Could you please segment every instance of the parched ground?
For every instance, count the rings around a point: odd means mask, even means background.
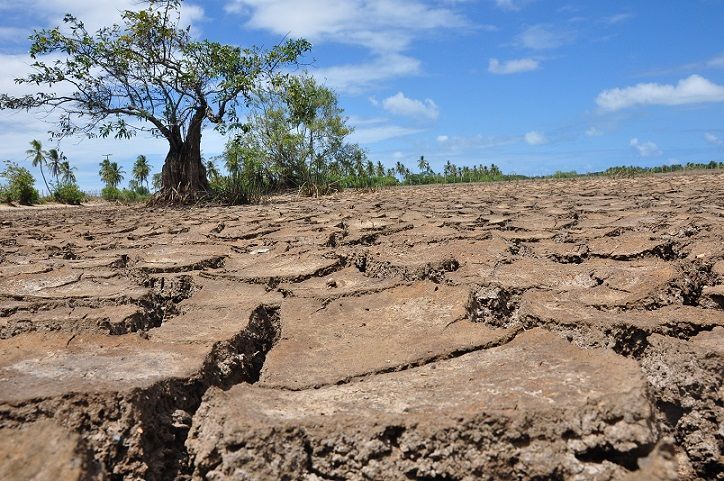
[[[724,173],[613,179],[606,178],[389,189],[372,193],[350,192],[322,199],[275,198],[267,205],[227,208],[168,210],[108,206],[0,212],[0,480],[476,480],[655,480],[724,479],[724,388]]]

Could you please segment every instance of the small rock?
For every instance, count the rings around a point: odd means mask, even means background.
[[[192,416],[188,412],[178,409],[173,412],[172,417],[173,422],[172,426],[179,429],[190,429],[192,422]]]

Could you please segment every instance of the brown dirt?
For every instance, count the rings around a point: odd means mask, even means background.
[[[724,173],[616,179],[607,178],[390,189],[371,193],[350,192],[317,200],[280,197],[260,206],[174,210],[96,205],[62,209],[3,209],[0,221],[0,480],[268,480],[447,480],[502,479],[545,480],[724,479],[724,387]]]

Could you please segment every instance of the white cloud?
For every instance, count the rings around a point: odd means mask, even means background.
[[[490,73],[497,74],[511,74],[536,70],[539,68],[539,63],[536,59],[528,58],[516,59],[505,61],[501,63],[498,59],[492,58],[489,61],[488,70]]]
[[[243,16],[247,27],[264,30],[278,36],[303,37],[315,44],[328,43],[337,43],[360,46],[369,50],[373,57],[370,61],[358,64],[337,65],[323,68],[314,73],[317,78],[327,79],[327,85],[338,90],[350,93],[359,93],[372,87],[382,81],[393,78],[419,74],[421,61],[404,53],[416,39],[441,30],[468,27],[468,22],[451,7],[440,7],[421,0],[349,0],[342,2],[335,0],[228,0],[226,11]]]
[[[418,59],[397,53],[389,53],[381,56],[369,63],[341,65],[311,70],[313,76],[329,87],[340,92],[349,93],[358,93],[367,89],[384,80],[418,74],[421,70],[421,64]]]
[[[450,8],[436,8],[418,0],[349,0],[342,2],[335,0],[307,0],[303,2],[296,0],[231,0],[226,7],[227,11],[245,16],[248,27],[266,30],[278,35],[306,38],[315,43],[328,41],[360,45],[383,52],[404,50],[416,35],[432,30],[462,27],[468,23]]]
[[[724,145],[724,141],[714,134],[709,132],[705,133],[705,138],[710,144],[720,146]]]
[[[706,62],[706,66],[710,68],[724,68],[724,53],[722,53],[710,59]]]
[[[16,27],[0,26],[0,41],[11,43],[20,43],[26,41],[31,32],[27,29]]]
[[[675,85],[651,83],[641,83],[630,87],[618,88],[603,91],[598,95],[596,102],[600,108],[606,111],[615,111],[639,105],[664,105],[669,106],[702,103],[720,102],[724,101],[724,86],[716,84],[698,75],[693,75],[681,80]]]
[[[629,143],[638,153],[640,157],[650,157],[663,155],[661,151],[656,144],[650,141],[644,142],[640,142],[638,138],[632,138]]]
[[[397,94],[383,100],[382,105],[384,109],[394,114],[416,118],[423,118],[431,120],[435,120],[439,114],[439,110],[434,101],[430,99],[420,100],[408,98],[402,92],[398,92]]]
[[[521,136],[485,136],[479,134],[470,136],[449,136],[445,142],[439,144],[444,147],[446,153],[452,155],[471,151],[480,152],[505,146],[515,144],[521,140]]]
[[[515,43],[520,47],[536,50],[548,50],[557,48],[569,43],[575,39],[575,35],[572,31],[548,25],[539,24],[528,27],[516,37]]]
[[[351,143],[370,144],[423,132],[423,129],[405,127],[388,123],[388,119],[380,118],[365,119],[361,118],[350,118],[350,124],[355,128],[348,138]]]
[[[610,16],[603,18],[604,22],[608,24],[613,25],[619,24],[627,21],[634,17],[633,13],[621,13]]]
[[[605,133],[599,129],[595,127],[588,128],[585,133],[589,137],[596,137],[601,136]]]
[[[541,145],[547,143],[548,141],[544,134],[536,131],[530,131],[524,135],[524,141],[530,145]]]
[[[514,1],[512,0],[495,0],[496,5],[501,9],[506,10],[512,11],[516,11],[520,9],[520,7],[516,5]]]
[[[495,4],[499,9],[507,11],[520,11],[524,6],[533,1],[534,0],[495,0]]]
[[[449,140],[449,136],[445,135],[440,135],[436,137],[437,142],[442,143],[444,143],[448,141]]]
[[[88,30],[92,32],[103,26],[119,22],[121,18],[121,12],[125,10],[138,10],[146,7],[143,3],[133,0],[95,0],[91,2],[84,0],[25,0],[27,1],[9,3],[3,10],[10,13],[16,12],[22,14],[24,18],[29,18],[28,12],[32,14],[30,18],[37,19],[40,23],[53,26],[63,24],[62,19],[65,14],[69,13],[74,15],[83,22]],[[184,2],[181,8],[181,20],[183,25],[189,26],[204,19],[204,10],[200,6]],[[28,29],[26,36],[30,34],[32,30]]]

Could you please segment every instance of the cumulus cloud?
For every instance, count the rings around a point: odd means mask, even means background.
[[[724,86],[716,84],[699,75],[692,75],[689,77],[681,80],[675,85],[652,83],[640,83],[634,86],[604,90],[598,95],[596,102],[599,107],[606,111],[616,111],[640,105],[663,105],[670,106],[690,104],[720,102],[724,101]]]
[[[408,98],[401,92],[400,92],[382,101],[382,105],[385,110],[397,115],[434,120],[438,117],[439,113],[438,107],[433,100],[429,99],[420,100]]]
[[[526,27],[516,38],[515,43],[517,46],[534,50],[549,50],[558,48],[571,42],[575,39],[575,35],[573,31],[563,29],[549,25],[539,24]]]
[[[417,0],[350,0],[343,2],[334,0],[251,0],[231,0],[226,7],[227,11],[239,14],[246,18],[246,26],[269,31],[277,35],[307,38],[316,43],[331,41],[335,42],[362,45],[377,51],[400,51],[407,47],[412,39],[419,34],[437,29],[458,28],[467,24],[463,18],[449,8],[438,8]]]
[[[501,75],[506,74],[511,74],[536,70],[539,68],[539,61],[531,58],[514,59],[502,62],[495,58],[489,59],[488,72]]]
[[[524,135],[524,141],[530,145],[541,145],[547,143],[548,141],[545,135],[537,131],[530,131]]]
[[[720,146],[724,145],[724,141],[714,134],[709,132],[705,133],[705,138],[709,143],[713,145]]]
[[[350,0],[342,2],[334,0],[228,0],[226,11],[243,17],[247,27],[266,31],[278,36],[304,37],[314,44],[335,43],[359,46],[369,50],[372,56],[370,61],[358,64],[337,65],[321,69],[314,75],[328,80],[327,85],[346,93],[359,93],[370,88],[380,82],[393,78],[418,74],[420,70],[420,61],[404,53],[416,39],[441,30],[458,29],[468,26],[468,22],[451,7],[438,6],[431,2],[420,0]]]
[[[448,141],[449,140],[449,136],[445,135],[440,135],[435,139],[440,143],[444,143]]]
[[[629,143],[638,153],[640,157],[651,157],[663,155],[661,151],[656,144],[650,141],[642,142],[637,138],[632,138]]]

